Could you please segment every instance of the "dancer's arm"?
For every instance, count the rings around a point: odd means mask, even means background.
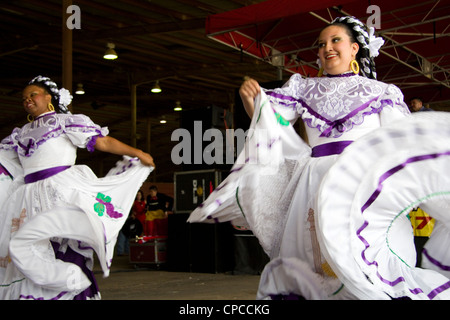
[[[253,79],[246,77],[245,81],[243,83],[240,88],[239,93],[243,103],[245,109],[250,118],[252,118],[254,111],[254,100],[259,93],[260,93],[260,87],[257,81]]]
[[[131,157],[135,157],[139,158],[144,165],[151,166],[155,167],[154,161],[150,154],[146,153],[139,149],[130,146],[116,139],[109,136],[99,137],[96,142],[95,149],[101,151],[119,155],[126,155]]]

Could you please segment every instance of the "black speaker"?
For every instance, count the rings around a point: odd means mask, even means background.
[[[174,211],[176,213],[189,213],[202,203],[223,180],[228,175],[228,171],[224,171],[212,169],[213,170],[198,170],[182,172],[176,172],[174,175],[174,185],[175,193],[174,204],[175,202]]]
[[[168,217],[168,227],[167,250],[167,264],[166,266],[169,271],[180,272],[190,272],[189,232],[187,221],[189,214],[170,214]]]
[[[199,223],[192,223],[190,226],[190,238],[189,242],[190,248],[190,272],[209,273],[222,273],[233,270],[234,266],[233,228],[230,223],[207,224]]]
[[[269,258],[262,248],[257,238],[249,231],[243,232],[235,231],[234,236],[234,259],[235,263],[233,273],[236,274],[252,274],[257,275],[261,274],[265,266],[269,262]]]
[[[181,128],[189,131],[190,141],[190,157],[184,156],[182,162],[183,171],[188,171],[210,169],[214,168],[218,169],[227,170],[231,168],[232,164],[228,163],[226,144],[226,130],[232,128],[232,122],[233,116],[230,111],[216,106],[209,106],[205,108],[183,111],[181,119]],[[217,150],[210,145],[215,141],[216,136],[210,137],[205,134],[208,129],[213,129],[219,136],[223,147]],[[209,156],[214,160],[205,160],[204,153],[208,151],[208,146],[210,146],[212,154]],[[214,152],[222,152],[218,156]]]
[[[217,273],[221,273],[234,270],[234,263],[233,229],[230,223],[209,224],[195,223],[186,223],[190,214],[171,214],[168,219],[167,262],[166,266],[169,271],[182,272]]]

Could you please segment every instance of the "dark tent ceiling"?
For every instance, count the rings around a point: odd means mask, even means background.
[[[317,72],[317,35],[324,26],[338,16],[347,15],[358,17],[361,21],[370,23],[379,22],[375,33],[386,40],[380,54],[376,59],[378,79],[398,85],[404,93],[406,98],[419,94],[429,103],[439,104],[444,108],[450,108],[450,46],[447,39],[450,34],[450,1],[420,1],[400,0],[396,1],[384,0],[367,1],[344,0],[325,0],[309,2],[282,0],[269,0],[259,4],[219,14],[209,17],[207,25],[207,33],[210,38],[268,62],[279,65],[283,70],[300,73],[306,76],[315,76]]]

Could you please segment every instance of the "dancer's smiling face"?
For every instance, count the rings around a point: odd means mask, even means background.
[[[355,42],[353,42],[345,27],[336,25],[331,25],[322,30],[318,40],[319,48],[318,55],[322,66],[327,73],[333,75],[341,74],[350,71],[350,63],[356,56],[360,46]]]
[[[23,96],[22,100],[23,102],[23,106],[27,113],[28,113],[34,117],[36,117],[48,111],[48,106],[51,101],[51,95],[44,89],[38,86],[34,85],[28,85],[23,91]]]

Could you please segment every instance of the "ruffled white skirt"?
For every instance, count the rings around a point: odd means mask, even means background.
[[[9,188],[9,194],[1,209],[0,250],[0,299],[72,299],[80,295],[96,281],[92,278],[93,258],[93,250],[97,255],[105,277],[108,276],[118,233],[126,220],[137,192],[153,168],[143,166],[138,160],[124,157],[104,178],[98,178],[87,166],[77,165],[46,179],[27,184],[17,177]],[[83,298],[99,298],[99,292],[89,295]]]
[[[450,176],[448,172],[450,165],[450,114],[438,112],[432,113],[418,113],[392,126],[383,128],[357,141],[344,151],[323,180],[319,194],[319,227],[322,246],[326,257],[333,269],[346,286],[360,299],[382,299],[397,298],[426,299],[450,299],[450,281],[445,266],[450,264],[448,250],[450,239],[448,230],[450,223]],[[416,255],[413,239],[413,232],[408,215],[411,210],[418,205],[436,220],[436,226],[426,247],[423,267],[431,269],[416,268]]]
[[[447,252],[450,239],[448,229],[433,233],[425,249],[424,265],[431,269],[416,268],[412,226],[407,215],[412,208],[419,205],[430,215],[448,228],[450,221],[448,211],[450,188],[450,176],[447,172],[450,165],[450,114],[437,112],[416,114],[389,127],[381,128],[351,144],[341,155],[312,158],[310,149],[296,134],[291,126],[281,125],[271,108],[266,108],[268,102],[263,92],[251,125],[250,130],[262,130],[263,135],[250,134],[245,147],[227,178],[189,218],[189,222],[219,222],[230,221],[234,224],[247,226],[252,230],[271,259],[262,273],[257,299],[302,297],[308,299],[383,299],[400,298],[423,299],[448,299],[450,283],[444,271],[450,271],[450,256]]]

